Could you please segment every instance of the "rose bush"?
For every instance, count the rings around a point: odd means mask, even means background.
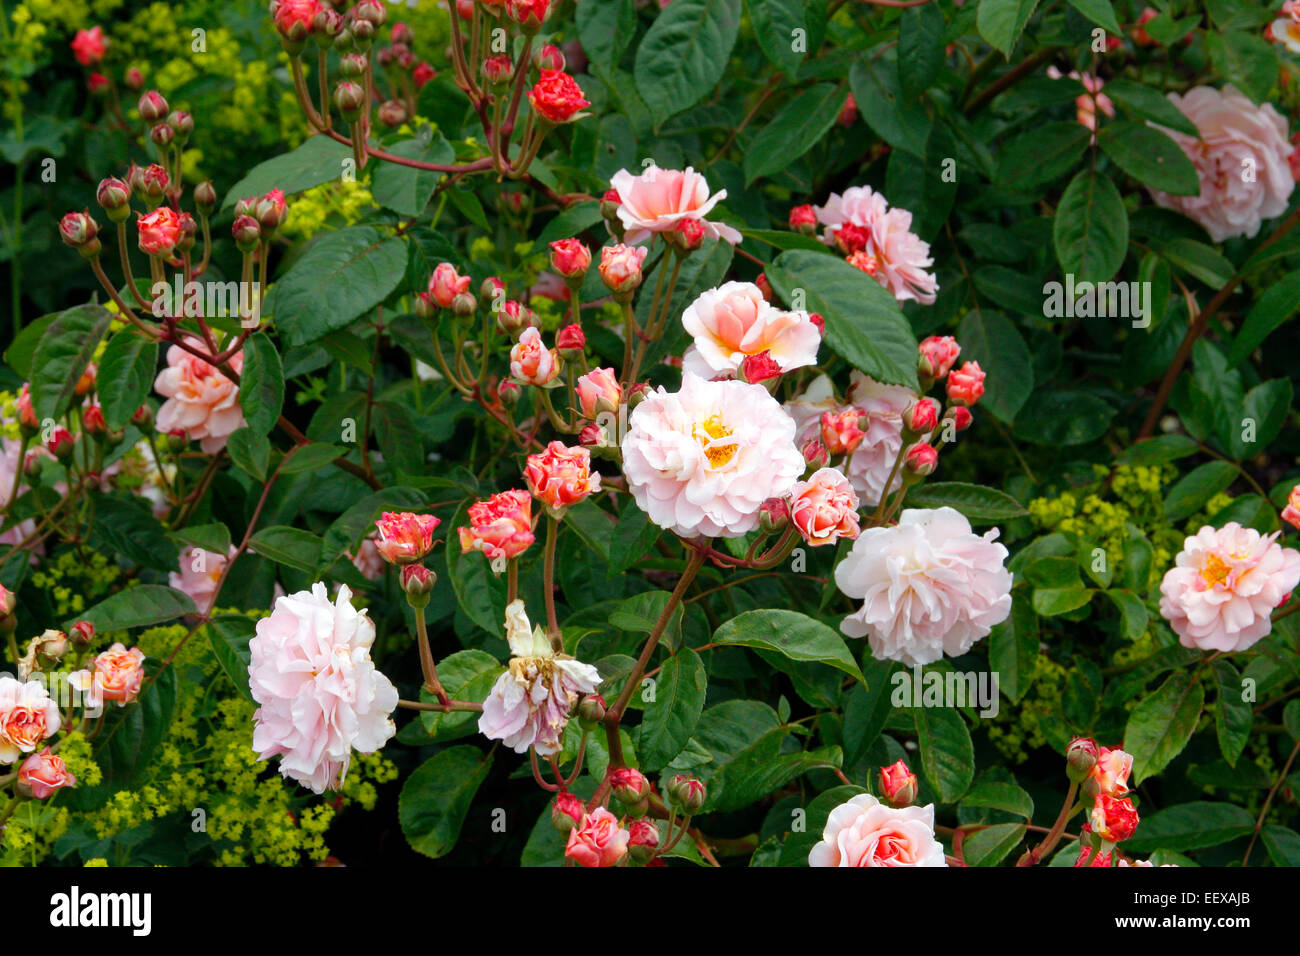
[[[24,3],[0,13],[8,193],[3,231],[13,316],[0,392],[0,863],[112,864],[385,863],[405,859],[530,866],[1287,866],[1299,863],[1300,447],[1295,430],[1292,316],[1300,300],[1299,4],[984,0],[514,0],[402,6],[373,1]]]

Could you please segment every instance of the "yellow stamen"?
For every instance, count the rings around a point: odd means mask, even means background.
[[[704,421],[693,426],[692,435],[702,446],[712,467],[719,468],[730,462],[739,447],[736,443],[717,445],[711,443],[732,435],[732,430],[722,423],[721,416],[715,413]]]
[[[1200,576],[1210,586],[1224,584],[1232,570],[1230,566],[1215,554],[1211,553],[1207,557]]]

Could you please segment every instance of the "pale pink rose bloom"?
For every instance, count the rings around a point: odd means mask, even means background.
[[[808,441],[821,441],[821,420],[825,412],[839,413],[843,408],[836,400],[833,386],[829,377],[823,374],[814,378],[802,392],[786,402],[782,407],[796,425],[795,443],[801,447]]]
[[[1196,167],[1200,181],[1199,196],[1175,196],[1154,190],[1150,193],[1157,204],[1175,210],[1199,223],[1216,243],[1236,236],[1255,237],[1263,221],[1280,215],[1286,210],[1294,182],[1288,160],[1292,149],[1287,140],[1287,122],[1270,103],[1257,106],[1229,84],[1221,90],[1199,85],[1183,96],[1171,92],[1167,97],[1198,127],[1200,138],[1165,129]]]
[[[683,356],[683,369],[705,378],[734,374],[746,357],[768,352],[783,373],[801,367],[816,364],[821,335],[805,311],[783,311],[768,303],[757,286],[751,283],[733,281],[703,293],[687,307],[682,316],[682,324],[695,343]]]
[[[876,257],[879,268],[878,280],[900,301],[914,300],[924,304],[932,304],[937,297],[938,283],[934,275],[925,270],[934,264],[927,244],[911,231],[913,217],[910,211],[894,207],[874,222],[870,230],[871,240],[867,251]]]
[[[348,554],[353,566],[369,581],[375,581],[383,576],[387,563],[380,553],[373,535],[362,541],[355,554]]]
[[[349,587],[340,585],[335,603],[330,602],[324,583],[314,583],[311,591],[300,591],[276,600],[273,613],[257,622],[256,633],[250,643],[250,691],[260,706],[254,715],[253,748],[263,760],[281,754],[280,773],[319,793],[341,787],[354,750],[367,755],[381,749],[397,730],[390,715],[397,705],[398,693],[386,676],[377,670],[369,655],[376,631],[368,615],[351,607]]]
[[[186,594],[192,599],[199,614],[206,614],[211,610],[218,583],[228,562],[238,551],[233,545],[226,556],[194,547],[183,549],[179,558],[179,572],[170,572],[168,584]]]
[[[823,838],[809,853],[809,867],[947,867],[943,846],[934,837],[934,805],[891,808],[869,794],[860,794],[832,810],[823,831]]]
[[[882,384],[855,370],[851,376],[847,399],[868,420],[864,438],[849,459],[848,476],[865,506],[876,506],[887,491],[885,487],[902,445],[902,413],[919,398],[918,394],[905,387]],[[902,486],[901,470],[887,490],[891,495]]]
[[[864,600],[861,609],[843,620],[840,630],[849,637],[868,637],[873,656],[881,660],[897,660],[909,666],[930,664],[944,657],[964,654],[1010,614],[1012,574],[1002,565],[1009,552],[996,542],[997,529],[975,536],[966,518],[952,508],[903,510],[897,526],[865,529],[858,537],[850,553],[835,570],[836,585],[848,597]]]
[[[631,834],[620,826],[618,818],[606,808],[601,807],[583,817],[579,825],[570,831],[564,855],[584,867],[613,867],[626,853]]]
[[[705,217],[728,192],[724,189],[710,196],[707,180],[689,166],[685,171],[660,169],[652,166],[635,176],[624,168],[611,178],[611,185],[621,198],[617,213],[626,231],[625,240],[628,244],[638,244],[656,233],[672,231],[681,219],[699,220],[707,236],[736,244],[743,238],[738,231],[728,225],[707,221]]]
[[[706,536],[740,537],[757,527],[762,504],[767,498],[784,497],[805,469],[804,459],[794,441],[795,423],[763,386],[733,381],[708,381],[686,371],[680,391],[670,394],[662,386],[633,409],[622,445],[624,474],[633,497],[652,522],[685,537]]]
[[[835,229],[846,224],[869,230],[889,209],[885,197],[868,186],[854,186],[845,190],[844,194],[831,193],[824,206],[813,207],[818,220],[825,227],[823,237],[827,245],[835,246]]]
[[[807,481],[799,481],[791,488],[789,509],[791,522],[810,546],[834,545],[841,537],[854,539],[859,535],[858,498],[847,478],[838,470],[827,467],[814,472]]]
[[[27,786],[33,799],[43,800],[61,788],[76,786],[76,777],[67,770],[64,760],[53,753],[47,745],[40,753],[33,754],[24,761],[19,770],[18,783]]]
[[[1195,536],[1187,537],[1174,565],[1163,577],[1159,609],[1185,647],[1228,652],[1244,650],[1271,632],[1271,614],[1300,582],[1300,552],[1276,544],[1277,532],[1267,536],[1231,521],[1218,530],[1206,525]]]
[[[577,379],[575,390],[580,408],[585,418],[594,419],[599,413],[616,411],[622,399],[622,393],[617,376],[612,368],[597,368]]]
[[[511,373],[516,379],[528,384],[543,385],[555,378],[559,371],[559,364],[554,350],[545,348],[537,328],[530,326],[522,334],[510,351],[510,363]]]
[[[159,373],[154,384],[155,390],[167,399],[158,410],[156,424],[158,431],[165,434],[177,429],[183,430],[191,440],[199,440],[201,449],[206,453],[214,454],[224,449],[228,436],[246,424],[239,402],[239,388],[210,364],[173,345],[167,353],[168,367]],[[242,350],[230,359],[231,369],[242,372]]]
[[[506,634],[512,656],[507,669],[498,679],[483,702],[483,710],[478,723],[480,732],[490,739],[500,740],[517,753],[524,753],[531,747],[542,757],[559,752],[561,738],[573,707],[581,695],[594,693],[601,680],[596,668],[567,656],[555,654],[544,629],[530,627],[523,601],[516,599],[506,608]]]
[[[0,764],[12,764],[24,753],[32,753],[42,741],[56,734],[62,725],[57,702],[51,699],[44,684],[39,681],[21,682],[9,675],[2,675],[0,679]]]

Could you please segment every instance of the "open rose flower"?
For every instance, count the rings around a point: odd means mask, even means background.
[[[753,283],[732,281],[703,293],[688,306],[682,316],[682,324],[695,343],[683,356],[683,370],[708,378],[735,373],[747,357],[767,353],[783,373],[816,363],[821,336],[806,312],[781,310],[769,304]]]
[[[552,440],[543,452],[528,456],[524,473],[526,483],[530,491],[554,514],[600,490],[600,474],[590,470],[590,453],[583,447],[567,447],[561,442]]]
[[[616,411],[622,400],[622,391],[613,368],[597,368],[577,379],[575,390],[581,412],[585,418],[594,419],[601,413]]]
[[[56,734],[62,725],[58,703],[51,699],[44,684],[39,681],[21,682],[10,676],[4,674],[0,679],[0,764],[12,764],[24,753],[32,753],[42,741]]]
[[[378,532],[376,547],[382,557],[392,564],[407,564],[422,559],[433,547],[432,536],[441,520],[434,516],[409,513],[383,513],[380,520],[375,522]]]
[[[1167,98],[1197,126],[1199,138],[1164,128],[1194,164],[1200,181],[1199,196],[1177,196],[1152,189],[1151,195],[1157,204],[1177,211],[1199,223],[1216,243],[1236,236],[1255,237],[1264,219],[1276,218],[1286,210],[1294,182],[1288,160],[1292,149],[1287,141],[1287,122],[1270,103],[1257,106],[1230,84],[1220,90],[1200,85],[1184,95],[1169,93]]]
[[[239,387],[209,363],[173,345],[167,352],[168,367],[159,373],[154,384],[155,390],[167,399],[157,411],[156,422],[158,431],[166,434],[178,429],[184,431],[190,440],[199,440],[201,449],[210,455],[224,450],[228,436],[246,424],[239,400]],[[243,355],[242,350],[230,358],[230,367],[238,373],[242,371]]]
[[[1186,647],[1227,652],[1245,650],[1272,631],[1271,614],[1300,582],[1300,552],[1276,544],[1277,533],[1266,536],[1231,521],[1218,530],[1206,525],[1195,536],[1187,537],[1174,565],[1163,577],[1159,610]]]
[[[631,832],[621,827],[617,817],[607,809],[601,807],[588,814],[584,815],[579,825],[570,831],[564,855],[584,867],[607,867],[616,865],[627,852]],[[658,841],[655,831],[655,846]]]
[[[20,767],[17,780],[18,787],[32,798],[40,800],[46,799],[59,789],[75,786],[77,778],[68,771],[64,759],[55,754],[47,746],[42,751],[27,758]]]
[[[911,666],[933,663],[943,657],[964,654],[1010,614],[1012,575],[1002,566],[1009,552],[996,542],[996,528],[981,536],[973,534],[966,518],[952,508],[903,510],[897,526],[866,529],[859,535],[850,554],[835,568],[835,584],[849,597],[863,600],[862,608],[841,622],[841,631],[851,637],[867,637],[874,657],[883,660],[896,660]]]
[[[74,688],[91,695],[90,700],[98,702],[106,700],[115,702],[120,708],[136,700],[145,676],[143,666],[145,655],[139,648],[127,648],[119,641],[94,658],[91,669],[80,671],[70,675],[70,682]]]
[[[804,470],[804,458],[794,443],[794,423],[763,386],[731,381],[711,382],[686,372],[679,392],[669,393],[661,387],[633,409],[622,445],[624,474],[636,502],[655,524],[689,538],[697,535],[739,537],[757,527],[762,504],[768,498],[785,496]]]
[[[809,855],[809,867],[947,867],[942,845],[935,838],[933,805],[897,809],[887,806],[870,794],[860,794],[832,810],[823,831],[823,840],[815,845]]]
[[[531,527],[531,495],[523,490],[509,490],[491,496],[488,500],[477,502],[469,507],[468,516],[471,524],[457,529],[463,553],[480,550],[492,561],[518,557],[536,540]]]
[[[528,99],[534,111],[550,123],[562,125],[581,117],[581,110],[592,104],[583,97],[581,88],[573,78],[561,70],[541,69],[539,81],[528,91]]]
[[[507,669],[496,681],[483,703],[483,710],[478,724],[480,732],[490,739],[500,740],[517,753],[525,753],[530,747],[543,757],[559,752],[561,738],[574,706],[581,695],[594,693],[602,678],[596,668],[554,651],[544,628],[531,628],[522,600],[516,599],[506,607],[506,635],[512,656]]]
[[[537,329],[529,325],[523,332],[511,350],[510,355],[511,374],[520,381],[527,384],[544,385],[553,380],[559,374],[560,366],[555,350],[546,348]]]
[[[193,547],[183,549],[179,559],[179,572],[170,572],[168,585],[186,594],[192,599],[199,614],[206,614],[211,610],[217,584],[220,580],[228,562],[238,552],[232,544],[227,556]]]
[[[1121,842],[1132,836],[1139,821],[1139,816],[1131,799],[1111,796],[1106,794],[1098,794],[1094,799],[1094,804],[1090,816],[1090,824],[1093,831],[1107,843],[1112,844]]]
[[[280,773],[317,793],[341,787],[354,750],[367,755],[381,749],[397,730],[390,715],[397,705],[398,693],[386,676],[377,670],[369,655],[376,633],[370,617],[350,604],[351,590],[340,584],[336,601],[331,604],[324,583],[317,583],[309,590],[278,598],[271,614],[257,622],[255,635],[250,642],[250,692],[260,706],[254,715],[253,748],[262,760],[281,755]]]
[[[915,300],[923,304],[933,304],[938,288],[937,280],[927,269],[933,264],[928,245],[912,231],[912,214],[902,208],[890,208],[884,197],[867,186],[848,188],[843,195],[832,193],[825,204],[815,209],[818,220],[824,227],[824,240],[847,255],[862,253],[864,258],[854,264],[868,272],[900,301]]]
[[[812,474],[808,480],[797,482],[790,491],[790,519],[806,542],[812,546],[833,545],[841,538],[855,539],[859,534],[858,499],[847,478],[836,469],[822,468]]]
[[[181,222],[177,213],[167,206],[160,206],[149,214],[138,214],[137,227],[139,238],[138,244],[141,251],[151,256],[166,258],[170,257],[181,235]]]
[[[427,290],[441,308],[450,308],[456,296],[468,291],[471,280],[471,276],[461,276],[450,263],[443,262],[436,267],[430,277]]]
[[[94,66],[102,61],[107,51],[108,43],[104,36],[102,27],[97,25],[89,29],[82,29],[77,31],[71,44],[72,49],[75,57],[82,66],[89,67]]]
[[[636,177],[624,168],[611,177],[611,185],[620,198],[617,214],[626,231],[625,242],[635,245],[651,237],[653,233],[671,232],[683,218],[700,220],[707,236],[736,244],[743,238],[738,231],[727,225],[708,221],[705,217],[728,194],[725,189],[710,196],[708,184],[703,176],[690,167],[683,171],[662,169],[652,166]]]

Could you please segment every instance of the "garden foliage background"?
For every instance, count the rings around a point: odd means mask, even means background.
[[[653,657],[654,699],[631,693],[620,739],[630,762],[657,783],[686,772],[709,792],[670,864],[803,865],[832,808],[865,789],[880,795],[879,769],[903,759],[919,776],[918,805],[934,804],[946,855],[969,865],[1011,864],[1044,840],[1069,786],[1062,754],[1075,735],[1130,752],[1140,825],[1120,850],[1155,863],[1289,865],[1300,862],[1294,757],[1300,734],[1300,617],[1284,616],[1250,648],[1220,655],[1183,645],[1159,610],[1161,583],[1188,535],[1233,521],[1296,543],[1279,514],[1300,475],[1293,403],[1300,254],[1293,195],[1250,234],[1222,238],[1153,196],[1196,193],[1199,171],[1166,131],[1198,132],[1165,95],[1231,84],[1252,104],[1273,103],[1290,134],[1300,105],[1300,61],[1271,24],[1284,14],[1253,1],[1153,2],[1154,20],[1127,0],[942,0],[911,7],[831,0],[589,0],[553,3],[538,40],[557,45],[589,106],[548,131],[525,174],[442,173],[374,159],[347,177],[348,137],[311,136],[276,25],[261,2],[8,1],[0,14],[4,123],[0,258],[12,281],[3,378],[4,483],[18,487],[3,524],[0,582],[15,595],[15,658],[37,634],[90,620],[95,636],[69,653],[83,662],[119,640],[147,656],[139,701],[65,734],[61,753],[79,783],[51,799],[14,802],[0,848],[4,864],[357,864],[434,858],[453,863],[560,865],[565,843],[527,760],[479,734],[474,714],[398,709],[396,738],[353,761],[340,791],[314,795],[253,752],[248,642],[278,593],[347,583],[376,625],[371,657],[405,699],[426,702],[412,609],[397,576],[362,544],[382,511],[438,515],[427,623],[439,674],[452,699],[482,701],[506,666],[506,579],[456,540],[473,502],[524,483],[521,434],[560,439],[531,385],[502,398],[511,344],[484,298],[469,319],[419,306],[436,266],[451,262],[473,293],[496,276],[552,344],[578,296],[586,367],[622,366],[624,315],[595,268],[569,288],[551,271],[548,242],[577,236],[593,249],[614,241],[600,200],[618,171],[697,169],[724,197],[707,217],[741,234],[682,255],[660,335],[645,343],[641,380],[676,391],[689,336],[678,317],[704,290],[763,274],[776,301],[820,314],[826,332],[817,360],[842,395],[854,368],[885,384],[917,389],[917,341],[951,334],[988,377],[973,420],[930,477],[907,486],[908,507],[956,507],[980,533],[997,526],[1014,580],[1010,615],[964,654],[926,665],[926,672],[997,672],[1001,692],[995,717],[975,705],[907,708],[890,701],[901,665],[838,632],[856,606],[834,583],[852,540],[800,549],[767,572],[703,562]],[[114,226],[96,203],[97,182],[156,160],[135,101],[147,89],[193,115],[193,132],[178,154],[186,210],[200,181],[216,187],[206,279],[239,279],[235,201],[283,190],[289,216],[259,248],[268,290],[261,329],[245,342],[239,405],[248,426],[217,452],[154,431],[166,350],[136,334],[58,227],[65,212],[86,209],[98,221],[105,268],[125,297]],[[558,529],[554,575],[564,650],[599,668],[605,701],[614,701],[682,572],[688,553],[617,486],[617,463],[593,459],[615,485],[568,509]],[[376,71],[404,109],[369,130],[374,148],[447,167],[487,156],[481,120],[455,81],[448,10],[423,0],[389,5],[376,49],[397,20],[410,25],[412,60]],[[933,257],[934,302],[896,297],[789,219],[790,210],[866,184],[905,211]],[[1122,317],[1051,314],[1044,284],[1073,279],[1149,283],[1148,325]],[[38,416],[66,426],[77,450],[24,467],[18,401],[25,382]],[[545,617],[543,528],[518,563],[518,591],[534,621]],[[601,783],[611,754],[596,731],[572,789],[586,800]],[[93,359],[108,439],[82,422],[77,380]],[[69,42],[96,24],[110,41],[104,61],[83,67]],[[219,557],[208,584],[173,580],[195,547]],[[758,531],[713,545],[736,562],[753,556]],[[1079,857],[1077,817],[1049,862],[1069,866]],[[465,353],[468,396],[435,369]],[[648,281],[633,303],[639,328],[659,312]],[[130,219],[126,248],[144,288],[149,270]],[[805,367],[775,386],[787,401],[814,379]],[[558,765],[570,771],[580,734],[573,720]],[[237,337],[238,316],[212,316],[213,329]],[[315,95],[315,46],[302,57]]]

